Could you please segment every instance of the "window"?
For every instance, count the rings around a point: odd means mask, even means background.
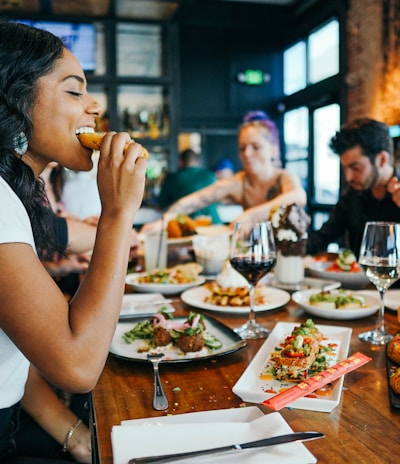
[[[309,141],[309,133],[308,108],[303,107],[287,112],[284,115],[284,131],[285,153],[285,168],[290,172],[296,173],[301,179],[303,187],[307,190],[308,188],[308,163]]]
[[[152,25],[130,24],[121,23],[117,25],[117,72],[118,76],[160,77],[163,75],[162,64],[162,48],[161,27],[157,25]]]
[[[285,95],[290,95],[294,93],[331,76],[338,74],[339,70],[339,25],[338,20],[334,19],[325,25],[319,28],[309,35],[305,40],[299,41],[292,45],[284,51],[283,57],[284,65],[284,91]]]
[[[284,69],[288,71],[284,73],[284,93],[288,95],[292,94],[306,87],[307,82],[306,79],[306,45],[304,41],[301,41],[287,49],[284,53]]]
[[[337,203],[339,193],[340,179],[340,162],[339,158],[329,147],[330,140],[335,133],[339,129],[340,121],[340,109],[338,104],[332,104],[315,110],[313,114],[314,140],[314,167],[313,171],[314,199],[316,203],[328,204],[333,205]]]
[[[340,158],[329,149],[330,140],[340,127],[340,107],[339,20],[333,18],[311,31],[307,37],[298,38],[283,53],[284,84],[282,106],[285,110],[283,117],[283,131],[284,147],[283,164],[288,171],[298,175],[307,193],[308,202],[307,207],[312,220],[312,229],[318,229],[327,218],[332,207],[338,200],[340,189]]]
[[[329,23],[315,32],[310,34],[308,42],[309,58],[309,80],[310,84],[318,82],[339,72],[339,26],[336,20]]]

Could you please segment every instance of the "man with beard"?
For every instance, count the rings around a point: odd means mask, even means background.
[[[311,232],[308,239],[307,253],[314,254],[325,250],[330,243],[337,242],[344,247],[350,249],[358,256],[364,228],[366,221],[383,221],[400,222],[400,172],[393,164],[393,143],[389,133],[388,126],[381,122],[367,118],[360,118],[342,127],[330,141],[330,148],[340,156],[340,161],[347,185],[346,189],[331,212],[328,220],[319,231]]]

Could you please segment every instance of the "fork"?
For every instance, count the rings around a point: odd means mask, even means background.
[[[158,366],[164,356],[164,353],[155,354],[147,353],[147,359],[151,362],[153,366],[154,378],[154,388],[153,405],[154,409],[159,410],[164,410],[168,408],[168,401],[164,392],[161,382],[159,374],[159,370]]]

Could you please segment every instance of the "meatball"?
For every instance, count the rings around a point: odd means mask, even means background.
[[[400,333],[399,333],[394,336],[394,338],[388,343],[387,348],[387,354],[391,360],[395,363],[400,365]]]
[[[155,327],[154,330],[154,339],[157,346],[165,346],[169,344],[172,340],[169,332],[165,328],[159,327]]]
[[[200,351],[204,346],[204,336],[200,333],[193,335],[182,334],[176,342],[176,344],[184,353]]]

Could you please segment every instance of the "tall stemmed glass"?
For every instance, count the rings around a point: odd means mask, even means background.
[[[232,267],[242,275],[247,281],[249,286],[250,300],[250,311],[248,321],[242,326],[234,330],[243,339],[252,339],[265,338],[269,335],[270,331],[256,322],[255,317],[255,288],[260,279],[272,269],[276,261],[276,250],[272,225],[270,222],[237,222],[235,225],[231,243],[230,260]]]
[[[378,315],[377,324],[374,330],[359,334],[360,339],[374,345],[383,345],[390,341],[393,337],[386,331],[384,323],[384,296],[387,289],[396,281],[400,278],[400,224],[385,222],[367,222],[365,226],[363,237],[360,250],[359,262],[369,280],[374,284],[379,292],[380,298],[380,307]]]

